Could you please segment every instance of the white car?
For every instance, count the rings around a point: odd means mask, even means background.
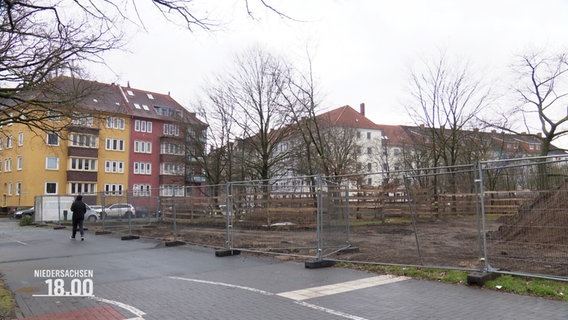
[[[136,216],[136,210],[134,206],[130,204],[126,203],[117,203],[111,205],[103,210],[102,214],[103,218],[111,218],[109,217],[116,218],[126,218],[130,217],[132,218]]]
[[[96,222],[100,217],[100,213],[99,213],[91,207],[88,204],[87,207],[87,212],[85,213],[84,220],[91,222]]]

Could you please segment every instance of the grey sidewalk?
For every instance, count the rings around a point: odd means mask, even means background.
[[[0,220],[0,271],[15,294],[21,310],[20,318],[86,310],[107,310],[111,307],[126,319],[393,319],[568,319],[568,304],[539,298],[519,296],[471,287],[408,279],[384,279],[374,274],[338,268],[316,269],[305,269],[302,264],[246,255],[216,258],[212,249],[191,246],[167,247],[155,240],[140,240],[122,241],[114,235],[96,236],[88,233],[85,242],[69,240],[70,229],[59,230],[31,227],[20,228],[15,221]],[[94,297],[54,297],[36,296],[47,293],[46,278],[34,277],[34,270],[56,270],[85,269],[93,271]],[[360,283],[351,281],[366,279]],[[347,287],[356,284],[363,287]]]

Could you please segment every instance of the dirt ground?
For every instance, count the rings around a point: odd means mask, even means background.
[[[361,262],[459,268],[476,270],[482,267],[480,258],[485,256],[483,249],[484,240],[475,216],[447,216],[440,218],[417,221],[415,225],[409,222],[370,222],[352,221],[348,232],[342,227],[323,226],[323,258]],[[537,212],[529,210],[516,216],[485,221],[485,242],[487,246],[487,257],[491,268],[516,272],[546,274],[565,276],[568,272],[568,250],[566,246],[567,215],[563,215],[564,220],[550,216],[550,212],[539,214],[547,217],[529,217]],[[253,228],[236,223],[231,230],[232,248],[268,253],[299,260],[311,260],[317,257],[317,233],[314,227],[298,228],[294,226],[286,225],[269,228]],[[107,224],[106,229],[121,233],[128,233],[167,241],[178,240],[192,244],[217,248],[227,248],[227,233],[224,217],[177,222],[175,227],[171,221],[135,221],[129,232],[124,224]],[[534,221],[554,225],[555,229],[545,228]],[[559,222],[565,226],[559,228]]]

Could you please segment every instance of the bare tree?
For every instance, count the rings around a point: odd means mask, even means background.
[[[283,170],[280,166],[290,153],[283,145],[289,134],[289,126],[291,119],[286,109],[282,82],[286,80],[289,67],[283,60],[258,47],[253,47],[236,56],[234,64],[234,69],[218,76],[214,85],[207,89],[209,113],[216,114],[210,118],[215,120],[218,125],[225,128],[223,135],[216,138],[227,157],[230,174],[225,177],[230,179],[243,180],[247,179],[260,180],[270,179],[281,174]],[[229,129],[226,125],[233,125]]]
[[[542,143],[541,150],[541,155],[546,156],[551,151],[552,142],[568,133],[568,53],[561,53],[556,55],[541,53],[534,53],[521,56],[513,69],[519,77],[516,83],[515,91],[520,100],[520,105],[512,111],[520,114],[524,120],[523,127],[528,133],[541,139]],[[499,127],[514,133],[521,134],[515,130],[504,127]],[[537,134],[539,130],[543,135]]]
[[[292,116],[294,141],[301,141],[295,144],[295,151],[298,156],[292,159],[303,159],[289,166],[295,168],[296,173],[311,176],[318,174],[322,174],[328,177],[336,177],[340,180],[343,175],[354,172],[356,168],[356,156],[355,129],[346,127],[334,126],[333,120],[318,114],[320,110],[319,93],[314,77],[311,58],[308,53],[308,71],[304,72],[297,70],[290,72],[287,81],[283,84],[287,87],[284,89],[288,112]]]
[[[91,93],[86,87],[72,88],[61,82],[48,83],[48,80],[64,71],[73,74],[80,74],[77,61],[96,60],[101,53],[117,46],[120,42],[120,38],[113,34],[109,28],[103,25],[87,30],[87,21],[67,22],[53,9],[19,1],[3,1],[0,10],[2,15],[0,23],[0,126],[15,123],[23,123],[33,129],[61,130],[60,125],[53,125],[53,119],[58,119],[64,116],[71,118],[77,110],[75,107],[78,101]],[[67,93],[68,89],[76,89]]]
[[[7,0],[0,0],[0,126],[12,123],[22,123],[33,129],[44,131],[62,131],[62,126],[53,126],[51,120],[63,117],[72,118],[78,111],[75,106],[88,95],[83,92],[63,93],[57,85],[49,84],[49,80],[58,75],[64,74],[80,78],[86,77],[81,67],[86,61],[103,63],[102,54],[106,51],[119,48],[123,45],[122,22],[133,23],[145,26],[138,10],[139,3],[132,0],[110,1],[65,0],[61,1],[49,0],[40,2],[28,0],[17,1]],[[163,15],[166,20],[177,22],[181,21],[190,30],[197,28],[208,29],[218,23],[208,18],[205,10],[198,10],[193,0],[149,0]],[[283,17],[288,17],[264,0],[259,0],[261,6]],[[240,0],[248,15],[253,17],[250,0]]]
[[[469,70],[468,66],[453,65],[443,56],[436,61],[427,62],[423,72],[413,72],[411,76],[412,82],[411,94],[415,102],[406,107],[414,122],[421,128],[422,133],[425,137],[424,141],[431,149],[431,164],[435,167],[442,165],[449,166],[459,164],[460,154],[463,150],[462,144],[469,133],[468,129],[473,129],[478,116],[490,103],[490,91],[484,88],[481,81],[474,78]]]
[[[410,115],[417,125],[416,130],[412,133],[419,153],[427,152],[430,166],[434,167],[433,175],[430,181],[432,189],[432,202],[438,203],[439,192],[443,191],[455,194],[458,190],[458,176],[456,172],[463,153],[469,151],[464,146],[471,133],[478,116],[490,103],[490,95],[489,90],[483,88],[481,81],[474,78],[466,65],[452,64],[442,55],[439,59],[425,64],[423,72],[413,72],[411,77],[412,83],[411,94],[415,102],[407,107]],[[443,178],[438,175],[439,171],[449,172]],[[446,169],[436,169],[442,167]]]

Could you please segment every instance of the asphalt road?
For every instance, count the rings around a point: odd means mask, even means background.
[[[245,254],[227,257],[215,257],[213,249],[190,246],[167,247],[159,241],[144,239],[122,241],[118,235],[95,235],[87,232],[85,241],[69,240],[70,228],[60,230],[44,227],[19,227],[16,221],[0,218],[0,271],[9,287],[15,294],[19,309],[17,317],[37,320],[46,319],[51,315],[56,319],[70,319],[82,316],[86,319],[291,319],[495,319],[568,319],[568,304],[539,298],[520,296],[472,287],[372,274],[359,271],[338,268],[306,269],[303,264],[266,257],[257,257]]]

